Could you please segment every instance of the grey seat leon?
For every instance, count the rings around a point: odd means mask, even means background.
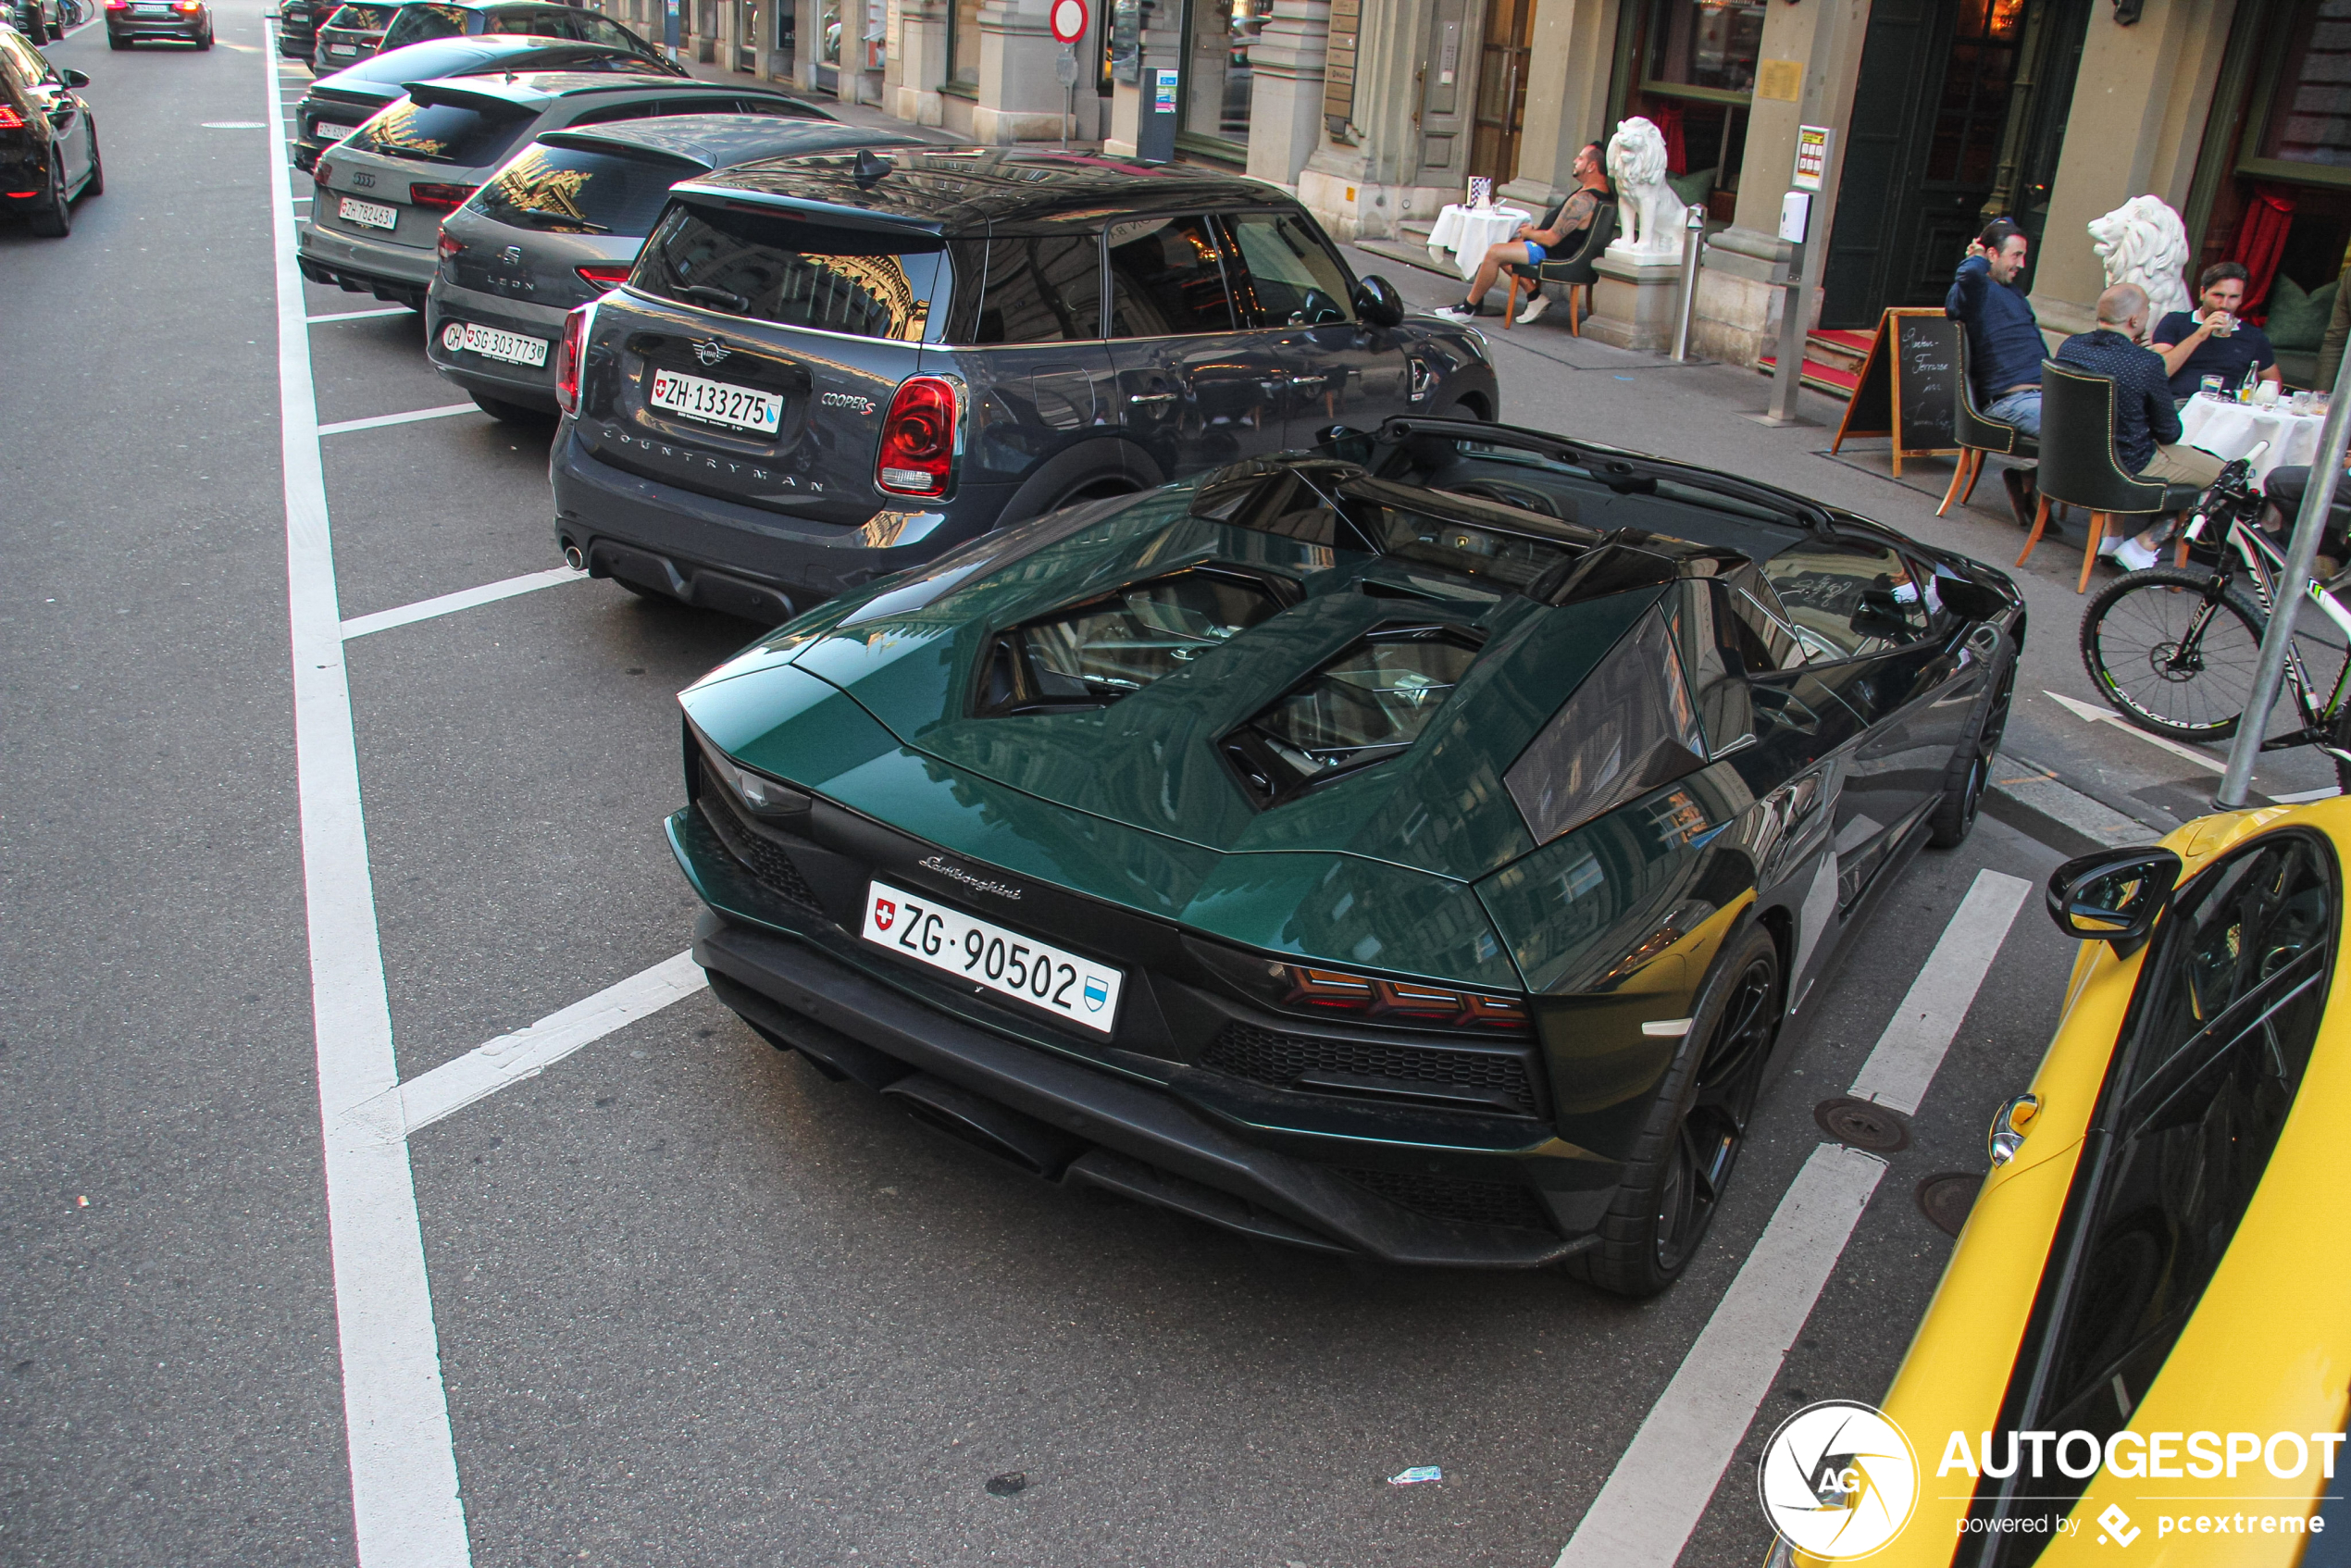
[[[519,145],[543,131],[618,120],[690,114],[744,114],[836,123],[813,103],[755,87],[629,75],[554,72],[411,82],[406,98],[373,117],[317,161],[312,215],[297,227],[297,262],[305,277],[423,310],[435,270],[442,220],[467,201]]]
[[[790,120],[765,115],[710,114],[622,121],[545,132],[517,154],[441,226],[440,265],[427,297],[427,351],[435,367],[495,417],[511,420],[552,419],[558,410],[550,350],[561,337],[566,315],[626,279],[674,183],[751,160],[797,154],[922,144],[916,137],[830,122]]]

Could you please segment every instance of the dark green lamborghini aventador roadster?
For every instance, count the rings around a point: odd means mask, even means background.
[[[1781,1031],[1876,891],[1918,843],[1956,844],[1969,830],[2006,715],[2025,612],[2005,576],[1787,492],[1686,466],[1489,424],[1403,419],[1188,483],[1061,510],[826,605],[773,633],[682,694],[688,805],[667,823],[678,858],[706,904],[693,949],[718,995],[769,1040],[1047,1178],[1096,1185],[1258,1238],[1410,1263],[1568,1267],[1629,1295],[1661,1290],[1682,1271],[1721,1197]]]

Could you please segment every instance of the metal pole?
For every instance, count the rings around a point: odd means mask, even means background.
[[[1696,287],[1704,239],[1705,205],[1692,203],[1686,212],[1679,316],[1673,358],[1677,362],[1686,363],[1689,330],[1694,310]]]
[[[2241,809],[2248,800],[2251,776],[2283,679],[2295,616],[2310,579],[2310,570],[2343,470],[2347,447],[2351,447],[2351,355],[2346,355],[2339,371],[2288,550],[2284,576],[2262,642],[2254,686],[2236,733],[2214,804],[2222,810]]]
[[[1772,394],[1763,421],[1781,426],[1797,422],[1797,404],[1801,378],[1808,314],[1804,276],[1809,241],[1792,242]]]

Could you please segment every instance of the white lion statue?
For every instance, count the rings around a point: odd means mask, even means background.
[[[1606,163],[1619,205],[1619,235],[1607,248],[1611,255],[1640,263],[1677,262],[1682,255],[1685,207],[1666,180],[1667,156],[1663,135],[1652,122],[1638,117],[1621,121],[1607,148]]]
[[[2141,287],[2150,299],[2150,324],[2167,313],[2193,308],[2184,276],[2191,255],[2182,218],[2159,198],[2147,193],[2091,221],[2086,228],[2104,267],[2108,288],[2126,281]]]

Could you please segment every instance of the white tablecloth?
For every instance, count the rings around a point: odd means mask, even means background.
[[[1456,268],[1465,280],[1472,278],[1489,245],[1514,239],[1518,226],[1532,220],[1534,215],[1526,211],[1499,205],[1482,211],[1455,203],[1441,209],[1426,243],[1433,258],[1443,263],[1452,252]]]
[[[2270,444],[2253,464],[2255,479],[2261,482],[2278,466],[2309,465],[2317,454],[2323,414],[2294,414],[2283,404],[2268,409],[2199,395],[2190,398],[2181,412],[2184,444],[2196,446],[2228,460],[2244,456],[2260,441]]]

